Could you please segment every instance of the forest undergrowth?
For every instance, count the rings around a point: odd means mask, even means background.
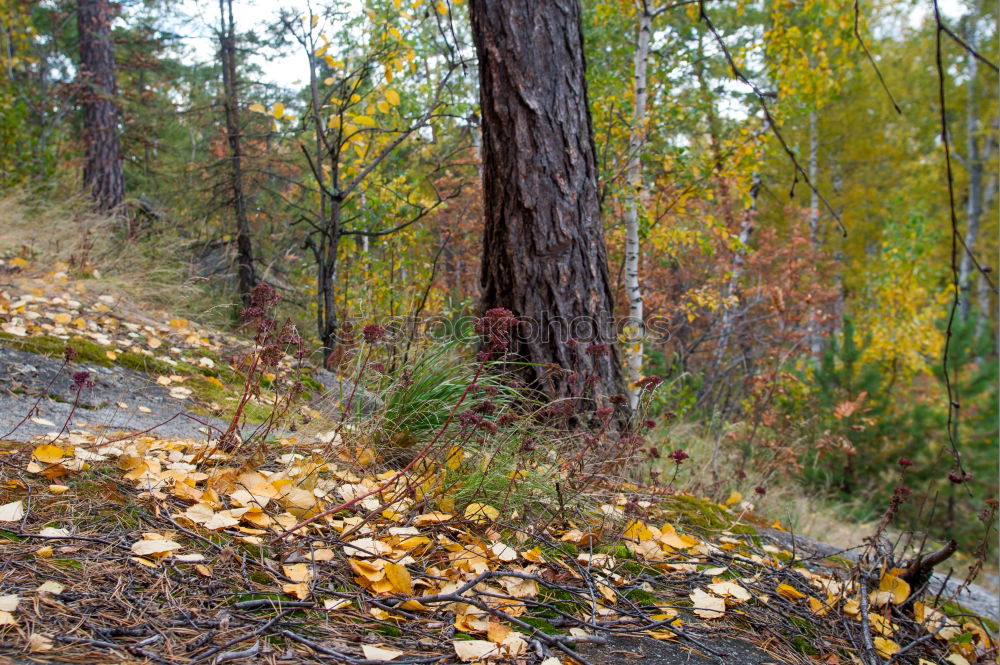
[[[313,377],[309,349],[290,321],[278,317],[280,296],[269,286],[258,287],[235,335],[218,333],[186,319],[159,320],[120,294],[112,313],[107,282],[78,278],[70,264],[51,264],[21,247],[4,257],[3,345],[66,358],[61,376],[81,395],[93,378],[79,364],[122,365],[148,374],[206,434],[182,439],[104,430],[80,412],[35,441],[18,442],[15,429],[3,435],[0,529],[5,558],[0,609],[3,647],[91,662],[130,657],[161,663],[222,662],[238,658],[333,659],[350,663],[516,660],[520,662],[590,662],[577,649],[627,634],[671,641],[712,658],[720,635],[749,639],[786,662],[986,662],[995,656],[994,624],[967,614],[947,596],[924,595],[930,569],[920,559],[938,549],[933,543],[895,538],[898,512],[909,499],[909,464],[899,463],[897,489],[863,543],[858,538],[837,555],[815,553],[770,535],[794,526],[785,515],[806,490],[786,489],[774,473],[781,460],[748,464],[731,442],[738,426],[714,430],[669,416],[659,425],[649,415],[663,381],[646,381],[638,428],[614,429],[615,399],[582,419],[573,402],[525,399],[505,354],[513,318],[501,309],[478,318],[471,338],[398,349],[391,330],[374,323],[364,327],[340,392],[327,395]],[[994,515],[988,514],[980,547],[988,547]],[[969,553],[973,570],[985,562],[984,550]],[[23,418],[48,424],[42,411],[30,410]],[[96,270],[115,279],[115,265]],[[582,381],[580,400],[592,399]]]

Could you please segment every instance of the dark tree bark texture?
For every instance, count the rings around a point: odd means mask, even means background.
[[[250,305],[250,293],[257,281],[254,268],[251,238],[243,182],[243,156],[239,110],[239,95],[236,65],[235,25],[232,8],[232,0],[220,0],[220,26],[219,39],[224,88],[224,110],[230,157],[230,186],[236,223],[237,267],[238,286],[241,300],[245,308]]]
[[[79,41],[81,95],[86,156],[84,171],[84,183],[93,199],[97,209],[103,212],[117,211],[124,202],[125,189],[118,123],[119,115],[116,103],[116,70],[110,26],[113,17],[110,0],[77,0],[77,21]]]
[[[485,221],[482,279],[484,308],[507,307],[522,319],[514,352],[534,365],[525,369],[530,384],[554,398],[579,396],[592,388],[605,397],[624,392],[614,333],[612,301],[598,194],[598,178],[585,78],[579,0],[473,0],[470,4],[472,30],[479,61],[483,138],[483,178]],[[583,401],[584,408],[593,408],[595,402]],[[553,371],[553,363],[566,371]]]

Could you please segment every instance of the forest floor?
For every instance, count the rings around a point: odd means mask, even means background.
[[[235,337],[146,311],[116,294],[100,292],[84,281],[16,259],[0,266],[0,663],[343,663],[363,665],[465,662],[570,663],[784,663],[899,662],[965,664],[995,660],[996,598],[945,585],[938,595],[904,581],[900,553],[861,544],[846,552],[794,537],[770,519],[691,495],[626,484],[592,491],[594,508],[538,525],[481,502],[454,509],[434,496],[434,469],[416,466],[404,471],[359,462],[356,451],[341,449],[336,422],[328,432],[309,402],[291,409],[279,427],[264,427],[262,445],[226,450],[218,443],[240,401],[240,376],[231,359],[247,346]],[[241,440],[250,441],[273,396],[264,391],[245,404]],[[306,385],[318,399],[323,391],[314,380]],[[76,357],[64,360],[67,344]]]

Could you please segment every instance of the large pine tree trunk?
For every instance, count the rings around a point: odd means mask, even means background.
[[[612,302],[597,185],[597,172],[585,78],[579,0],[475,0],[470,3],[472,30],[479,61],[483,138],[483,178],[485,221],[482,279],[484,308],[506,307],[523,319],[513,351],[533,365],[524,370],[531,385],[555,398],[580,396],[586,377],[596,376],[595,390],[603,396],[622,394],[623,388],[612,318]],[[549,369],[554,364],[577,375]],[[570,337],[580,340],[578,344],[567,344]]]
[[[116,211],[124,202],[124,177],[118,126],[119,115],[115,100],[117,94],[114,49],[110,31],[112,17],[110,0],[77,0],[77,20],[79,39],[81,93],[86,154],[84,182],[99,210],[105,212]]]

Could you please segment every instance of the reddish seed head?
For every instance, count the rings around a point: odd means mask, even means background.
[[[509,330],[517,325],[517,320],[511,311],[504,308],[493,308],[486,311],[484,316],[476,319],[474,328],[476,333],[485,337],[489,338],[492,350],[503,350],[507,348],[509,343]]]
[[[675,449],[667,456],[672,460],[679,466],[686,458],[687,460],[690,456],[686,452],[681,449]]]
[[[90,378],[90,373],[86,371],[77,371],[72,376],[73,386],[78,389],[93,387],[94,383]]]
[[[914,463],[911,459],[904,457],[900,457],[897,463],[900,467],[905,468],[912,467]]]
[[[654,375],[645,377],[636,382],[636,386],[644,390],[650,390],[654,389],[663,383],[662,377]]]
[[[501,427],[505,427],[510,425],[514,423],[519,419],[517,415],[512,413],[505,413],[500,415],[497,419],[497,424]]]
[[[594,357],[599,357],[608,355],[610,350],[609,346],[606,344],[595,344],[589,346],[587,350],[588,354]]]
[[[385,328],[377,324],[369,324],[364,327],[362,333],[364,338],[367,343],[372,344],[384,338],[386,334]]]
[[[250,295],[250,302],[251,308],[257,308],[265,310],[278,304],[281,299],[280,295],[269,285],[265,282],[261,282],[252,289]]]
[[[766,487],[762,486],[756,486],[754,490],[757,494],[762,496],[766,494],[767,490]]]
[[[971,480],[972,474],[968,472],[964,472],[954,469],[948,472],[948,480],[954,485],[962,484]]]

